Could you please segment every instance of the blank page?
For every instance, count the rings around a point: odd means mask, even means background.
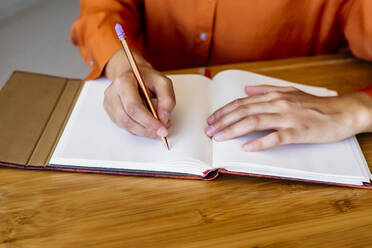
[[[211,163],[211,141],[204,134],[205,121],[211,110],[211,101],[210,94],[211,80],[205,77],[196,75],[173,75],[169,76],[174,84],[174,88],[177,99],[177,104],[171,116],[172,126],[169,131],[168,141],[170,146],[170,151],[168,151],[162,141],[133,135],[115,125],[110,119],[103,108],[104,91],[110,83],[107,79],[100,79],[86,82],[52,157],[50,163],[57,165],[94,167],[139,170],[162,171],[199,174]]]
[[[213,142],[213,162],[215,167],[221,167],[232,170],[253,173],[302,178],[307,179],[348,183],[359,184],[363,181],[369,181],[368,168],[355,137],[350,138],[343,141],[331,144],[297,144],[285,145],[275,148],[263,151],[251,152],[244,152],[241,146],[247,141],[267,134],[270,132],[255,132],[246,136],[223,142]],[[336,95],[337,93],[324,88],[314,87],[297,84],[244,71],[232,70],[228,70],[216,75],[214,79],[214,110],[237,98],[245,97],[244,86],[249,85],[269,84],[279,86],[293,86],[312,94],[320,96],[325,96]]]

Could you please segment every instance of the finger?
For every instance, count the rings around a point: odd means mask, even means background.
[[[258,103],[259,102],[267,101],[270,99],[265,95],[259,95],[255,96],[247,97],[243,98],[239,98],[229,103],[215,111],[213,114],[208,117],[207,122],[210,125],[214,123],[220,119],[225,115],[229,113],[242,106],[244,106],[248,104]]]
[[[169,119],[166,125],[166,128],[169,129],[170,128],[172,124],[170,120]]]
[[[272,87],[271,88],[275,87],[275,89],[281,89],[277,91],[272,91],[260,94],[254,95],[249,96],[244,98],[239,98],[233,101],[222,107],[213,113],[207,120],[207,124],[212,124],[222,118],[223,116],[240,107],[248,104],[252,104],[256,103],[265,102],[271,101],[279,99],[284,99],[288,97],[287,93],[292,91],[296,91],[297,89],[290,87],[263,86],[248,86],[257,88],[261,87],[266,88]]]
[[[287,123],[279,114],[263,114],[259,115],[255,115],[247,117],[236,123],[226,128],[222,131],[213,136],[214,141],[223,141],[231,139],[245,135],[254,131],[258,131],[274,129],[280,129],[286,127]]]
[[[109,99],[105,98],[104,105],[104,107],[110,118],[116,125],[126,130],[131,133],[136,135],[143,136],[151,138],[158,138],[158,136],[154,130],[147,129],[143,127],[138,123],[131,119],[126,113],[123,107],[120,99],[118,95],[114,94],[116,95],[112,95]]]
[[[270,108],[274,108],[277,110],[267,111],[263,111],[263,113],[285,111],[292,107],[295,107],[295,104],[289,100],[290,98],[288,93],[276,91],[273,91],[268,93],[260,95],[255,95],[243,98],[237,99],[214,112],[207,120],[207,123],[211,125],[215,123],[221,119],[226,115],[240,108],[260,103],[269,103],[270,105],[263,104],[262,106],[267,106],[269,110]],[[255,112],[259,114],[259,111]]]
[[[295,88],[290,86],[289,87],[285,87],[269,85],[260,85],[256,86],[245,86],[245,92],[249,95],[255,95],[264,94],[275,91],[282,92],[292,92],[297,90],[299,90]]]
[[[176,104],[175,94],[174,91],[172,83],[170,79],[162,75],[158,75],[152,80],[154,80],[152,86],[153,86],[153,90],[156,95],[158,103],[157,106],[157,112],[160,119],[163,124],[165,124],[168,122],[170,113],[174,108]]]
[[[119,78],[115,83],[122,104],[126,113],[132,119],[140,124],[145,128],[152,130],[156,130],[157,134],[162,137],[166,136],[168,133],[167,129],[153,116],[143,103],[142,99],[139,94],[137,82],[132,74],[128,74],[125,78]]]
[[[263,137],[247,142],[243,145],[243,149],[246,151],[250,151],[250,152],[268,149],[274,147],[281,145],[293,143],[296,143],[296,140],[297,134],[294,128],[288,128],[286,129],[280,130],[272,133]]]
[[[205,131],[208,136],[213,136],[213,135],[236,122],[240,121],[248,116],[253,115],[267,113],[272,113],[276,112],[276,105],[275,105],[270,102],[263,102],[261,103],[257,103],[246,105],[241,106],[223,116],[215,122],[209,126],[207,128]]]

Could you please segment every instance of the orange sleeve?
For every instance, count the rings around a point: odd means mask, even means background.
[[[73,43],[79,50],[83,59],[90,67],[91,71],[86,80],[94,79],[100,76],[106,64],[111,57],[121,46],[117,38],[114,27],[116,23],[120,23],[126,32],[128,43],[142,52],[142,25],[141,21],[143,0],[80,0],[81,6],[80,15],[77,21],[73,24],[71,32],[71,39]]]
[[[357,0],[355,1],[348,1],[344,6],[341,12],[341,22],[343,26],[344,33],[347,40],[350,48],[353,54],[359,58],[367,60],[372,61],[372,0]]]
[[[356,1],[348,1],[343,8],[341,12],[341,22],[343,26],[344,33],[347,40],[350,48],[354,55],[362,59],[372,61],[372,0],[358,0]],[[371,96],[372,96],[372,86],[367,87],[361,90],[361,91]]]

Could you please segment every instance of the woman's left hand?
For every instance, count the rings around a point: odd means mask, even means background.
[[[254,131],[271,130],[277,130],[267,135],[247,142],[243,145],[244,151],[254,151],[266,149],[284,144],[297,143],[323,143],[336,142],[362,132],[372,132],[372,98],[364,93],[359,92],[341,96],[333,97],[320,97],[308,94],[292,87],[260,86],[246,86],[245,91],[250,96],[238,99],[230,103],[219,109],[210,116],[207,121],[209,125],[205,131],[207,135],[218,141],[223,141],[248,134]]]

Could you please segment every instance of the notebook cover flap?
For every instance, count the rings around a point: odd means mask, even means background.
[[[19,71],[15,71],[11,76],[0,92],[0,114],[1,118],[0,127],[0,161],[13,164],[40,166],[46,166],[57,141],[79,92],[83,82],[79,80],[71,80],[64,78],[57,77]]]

